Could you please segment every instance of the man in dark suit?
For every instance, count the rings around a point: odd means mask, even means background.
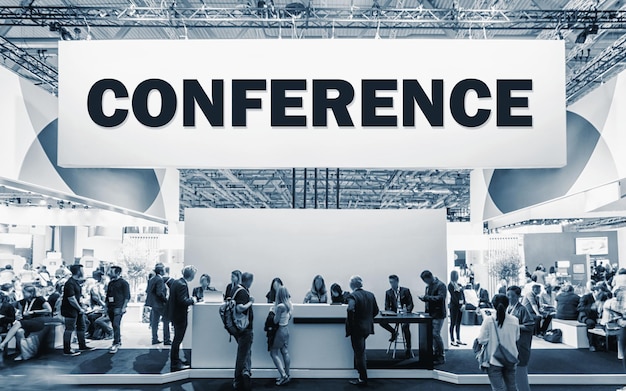
[[[387,290],[385,296],[385,310],[395,312],[406,311],[406,313],[412,313],[414,306],[412,296],[409,289],[404,287],[399,287],[399,277],[396,275],[390,275],[389,278],[391,289]],[[410,323],[403,323],[402,328],[404,339],[406,342],[406,355],[408,359],[411,355],[411,342]],[[393,327],[392,328],[388,322],[381,322],[379,325],[391,333],[390,342],[395,341],[397,337],[397,333]]]
[[[428,270],[424,270],[419,277],[427,284],[425,295],[419,297],[419,299],[425,302],[425,310],[433,319],[433,324],[432,331],[433,335],[434,365],[440,365],[445,363],[444,348],[443,340],[441,334],[443,323],[446,317],[446,309],[445,304],[447,293],[446,285],[443,283]]]
[[[164,266],[161,264],[157,264],[154,269],[155,275],[148,282],[146,292],[146,305],[151,307],[150,320],[150,325],[152,333],[152,344],[158,344],[162,342],[158,340],[157,332],[160,320],[162,320],[163,326],[163,339],[165,345],[171,345],[169,324],[164,315],[165,306],[167,302],[167,288],[163,279],[164,271]]]
[[[359,378],[350,381],[350,384],[361,386],[366,386],[368,381],[366,364],[365,341],[370,334],[374,334],[374,317],[379,314],[379,309],[376,302],[375,296],[370,292],[362,289],[363,284],[361,276],[353,276],[350,280],[350,287],[353,291],[348,297],[348,303],[346,323],[346,337],[351,337],[351,341],[354,354],[354,360],[355,368],[359,374]]]
[[[183,363],[180,357],[180,347],[186,331],[188,320],[188,307],[196,303],[196,298],[189,296],[188,282],[191,282],[194,278],[197,270],[194,266],[188,265],[183,268],[182,273],[182,278],[173,281],[170,291],[170,296],[167,302],[166,309],[166,317],[170,320],[174,327],[174,338],[172,342],[170,355],[171,367],[171,371],[178,371],[191,368],[190,366]]]

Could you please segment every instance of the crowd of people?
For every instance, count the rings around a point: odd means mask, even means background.
[[[447,285],[426,269],[419,275],[425,284],[424,294],[416,297],[424,303],[426,313],[432,317],[432,330],[434,366],[445,363],[445,349],[441,331],[449,309],[450,345],[455,346],[467,345],[461,339],[461,320],[464,311],[482,308],[494,309],[483,321],[476,343],[487,346],[486,367],[493,390],[528,390],[528,366],[533,335],[541,336],[547,332],[552,319],[577,320],[589,328],[602,327],[619,328],[619,358],[623,358],[623,345],[626,341],[623,315],[626,304],[626,268],[610,273],[604,268],[601,278],[590,280],[581,296],[571,284],[558,282],[552,267],[548,273],[540,264],[522,287],[503,284],[493,298],[478,284],[460,283],[458,270],[452,271]],[[95,349],[87,344],[87,339],[112,339],[109,353],[116,353],[122,343],[121,323],[130,299],[129,283],[122,277],[122,267],[114,265],[96,270],[86,279],[81,264],[75,264],[68,267],[62,266],[51,276],[44,266],[32,269],[27,265],[20,274],[5,266],[0,275],[0,333],[4,336],[0,342],[0,351],[5,351],[12,339],[16,340],[16,361],[26,360],[36,355],[45,336],[45,327],[64,324],[63,353],[71,357]],[[159,262],[149,277],[146,290],[146,306],[150,308],[150,324],[152,343],[170,346],[171,371],[190,369],[188,361],[181,356],[180,347],[187,328],[187,309],[216,291],[208,274],[201,274],[198,287],[189,288],[197,272],[194,266],[184,266],[180,280],[169,277],[169,269]],[[344,291],[338,283],[333,283],[328,291],[323,277],[319,274],[313,278],[310,289],[305,295],[304,304],[346,304],[346,333],[354,352],[354,361],[358,376],[351,384],[364,385],[368,382],[365,353],[366,338],[374,332],[374,319],[380,312],[374,295],[364,289],[363,279],[357,275],[350,278],[350,292]],[[253,337],[253,304],[256,300],[249,294],[254,277],[251,273],[234,270],[223,295],[224,303],[232,302],[235,324],[243,324],[233,335],[237,343],[237,354],[233,384],[235,389],[249,389],[251,382],[251,349]],[[293,314],[291,296],[282,279],[276,276],[271,282],[266,297],[267,302],[273,304],[265,321],[269,354],[277,370],[276,385],[280,386],[290,383],[289,324]],[[409,288],[401,286],[399,277],[393,274],[388,277],[390,288],[385,293],[384,311],[412,313],[414,307],[413,297]],[[408,322],[395,328],[385,321],[379,321],[380,326],[390,333],[389,342],[396,341],[401,330],[404,338],[407,358],[411,357],[411,333]],[[496,349],[500,345],[516,358],[515,366],[503,361]],[[589,332],[590,351],[596,350],[596,342]],[[157,333],[162,328],[162,341]]]

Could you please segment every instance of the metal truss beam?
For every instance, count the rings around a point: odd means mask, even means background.
[[[132,5],[128,7],[88,7],[84,6],[62,7],[0,7],[0,26],[51,26],[55,23],[67,27],[83,26],[100,27],[183,27],[190,28],[223,27],[271,28],[286,24],[302,24],[301,28],[370,28],[377,25],[381,28],[400,29],[432,28],[447,29],[481,28],[498,30],[561,29],[581,29],[591,23],[602,24],[602,29],[626,29],[626,10],[549,10],[463,9],[459,8],[433,9],[424,7],[414,8],[391,8],[376,6],[369,8],[346,7],[326,8],[309,7],[297,8],[282,7],[262,8],[216,8],[212,7],[188,8],[175,6],[159,7],[141,7]]]
[[[589,92],[593,83],[602,81],[604,77],[608,77],[622,69],[624,66],[619,64],[626,59],[626,33],[572,75],[568,77],[567,86],[566,84],[568,104],[570,104],[584,96],[585,92]]]
[[[32,81],[43,88],[55,94],[57,93],[58,85],[58,74],[57,70],[23,50],[1,36],[0,37],[0,55],[5,63],[4,65],[8,67],[7,61],[11,64],[15,64],[17,67],[10,68],[18,74]]]

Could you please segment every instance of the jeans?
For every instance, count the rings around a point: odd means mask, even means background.
[[[444,345],[443,340],[441,336],[441,332],[444,321],[444,319],[433,319],[432,323],[433,327],[433,345],[434,357],[435,359],[444,357]]]
[[[243,374],[246,373],[249,375],[251,374],[251,348],[253,340],[253,333],[252,329],[246,329],[236,336],[235,337],[238,345],[237,352],[235,370],[234,376],[236,384],[240,383]]]
[[[490,381],[491,385],[492,391],[518,391],[516,383],[516,367],[509,369],[493,365],[490,365],[487,369],[488,377]]]
[[[121,321],[123,314],[121,308],[108,308],[108,315],[112,325],[113,331],[113,345],[117,345],[121,344]]]
[[[518,388],[519,391],[530,391],[530,388],[528,378],[528,367],[526,366],[517,366],[516,369],[516,384]]]
[[[65,330],[63,336],[63,348],[65,353],[70,352],[71,348],[71,340],[72,334],[75,330],[79,344],[79,348],[83,348],[86,346],[85,335],[85,314],[79,313],[76,318],[65,317]]]
[[[152,341],[155,342],[158,340],[158,336],[157,336],[159,321],[162,320],[163,332],[163,338],[164,342],[171,342],[170,335],[169,322],[165,319],[164,314],[164,309],[152,307],[150,315],[150,325],[152,333]]]
[[[181,364],[180,353],[180,346],[184,338],[185,333],[187,328],[188,322],[186,317],[180,321],[172,322],[174,329],[174,338],[172,342],[170,353],[170,358],[171,366],[173,367]]]

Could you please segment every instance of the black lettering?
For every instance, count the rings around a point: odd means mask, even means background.
[[[186,80],[183,80],[183,126],[190,127],[195,126],[195,102],[206,118],[213,127],[220,127],[224,126],[224,104],[223,100],[224,96],[223,86],[224,84],[223,80],[212,80],[212,99],[210,100],[197,80]]]
[[[285,112],[286,108],[302,107],[302,97],[286,97],[286,90],[306,90],[306,80],[299,80],[271,80],[271,126],[281,127],[281,126],[304,127],[306,126],[306,116],[302,115],[294,116],[287,116]]]
[[[411,127],[415,126],[415,102],[418,106],[432,127],[442,127],[444,121],[443,80],[439,79],[431,80],[432,99],[431,101],[417,80],[403,80],[403,126],[407,127]]]
[[[389,127],[393,127],[397,126],[397,117],[394,115],[376,115],[376,108],[393,108],[393,97],[376,97],[377,90],[397,91],[397,80],[362,80],[362,126],[366,127],[373,126],[380,127],[384,126]]]
[[[112,90],[116,99],[130,97],[127,90],[123,83],[115,79],[101,79],[95,83],[89,90],[87,102],[89,115],[93,122],[102,127],[114,127],[123,123],[127,119],[128,110],[120,109],[115,109],[114,113],[110,116],[106,116],[103,111],[102,104],[103,94],[108,90]]]
[[[478,109],[476,114],[473,116],[468,115],[465,109],[465,98],[468,91],[472,90],[476,92],[479,99],[492,97],[488,87],[483,81],[475,79],[465,79],[457,83],[451,92],[450,101],[450,107],[452,115],[456,122],[465,127],[478,127],[486,123],[489,118],[491,110],[487,109]]]
[[[169,123],[173,118],[176,112],[177,102],[175,91],[169,83],[160,79],[148,79],[139,84],[133,93],[132,102],[133,111],[136,118],[139,122],[146,126],[155,128],[163,126]],[[153,116],[149,113],[148,106],[149,95],[154,90],[158,91],[161,97],[161,110],[157,116]]]
[[[247,126],[247,109],[262,109],[261,99],[257,98],[252,99],[248,99],[246,95],[248,90],[257,91],[262,91],[266,90],[266,80],[256,79],[244,79],[240,80],[232,80],[232,125],[235,126],[243,127]]]
[[[497,126],[531,127],[533,121],[531,115],[519,115],[515,116],[511,115],[511,108],[528,108],[528,97],[512,97],[510,92],[514,90],[527,91],[532,91],[532,80],[528,79],[506,79],[504,80],[497,80]]]
[[[313,80],[313,126],[318,127],[326,127],[328,123],[327,119],[328,109],[331,110],[339,127],[355,127],[348,110],[348,107],[352,102],[354,98],[354,88],[350,83],[344,80],[323,79],[321,80]],[[328,90],[337,90],[338,96],[333,99],[328,99]]]

